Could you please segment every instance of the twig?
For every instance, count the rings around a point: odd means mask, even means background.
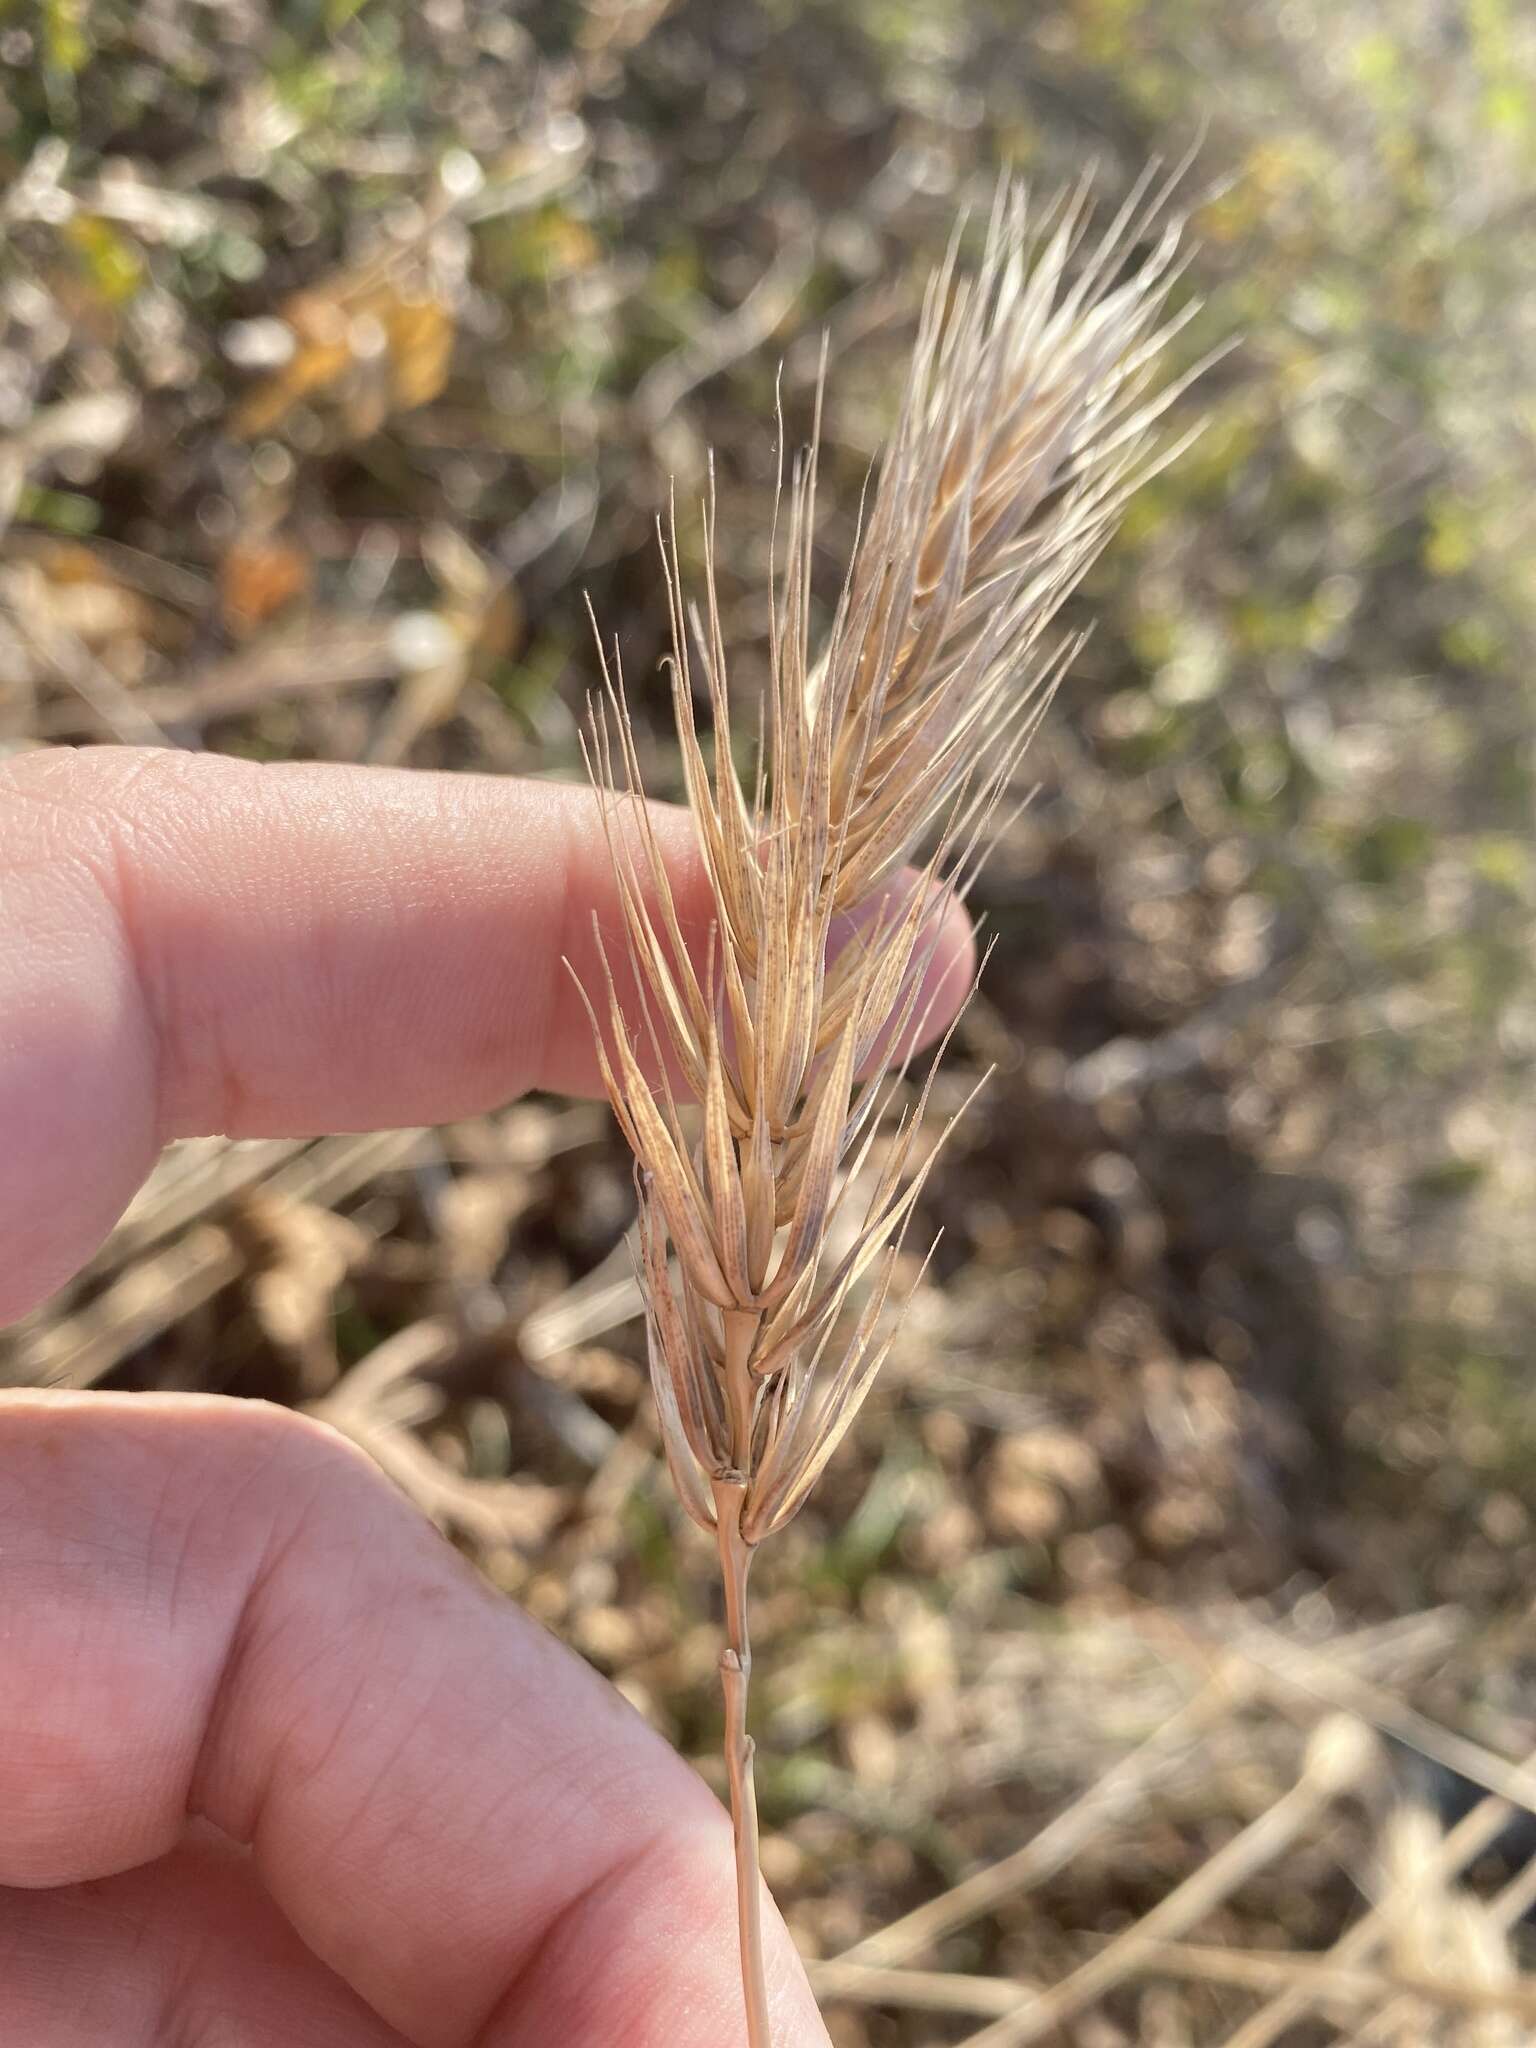
[[[887,2005],[906,2009],[994,2016],[1010,2013],[1019,2003],[1019,1986],[1010,1980],[951,1972],[906,1970],[840,1959],[811,1963],[808,1967],[812,1984],[819,1997],[863,2004]]]
[[[1361,1719],[1481,1788],[1536,1814],[1536,1765],[1513,1761],[1464,1736],[1440,1726],[1365,1679],[1339,1669],[1314,1654],[1267,1631],[1239,1636],[1230,1646],[1289,1689]]]
[[[1488,1909],[1498,1925],[1507,1929],[1517,1924],[1536,1906],[1536,1858],[1532,1858],[1495,1896]]]
[[[1109,1768],[1102,1777],[1017,1850],[849,1948],[836,1960],[847,1964],[894,1965],[927,1950],[955,1929],[989,1912],[1003,1900],[1039,1886],[1064,1867],[1105,1824],[1124,1815],[1156,1784],[1176,1768],[1206,1729],[1239,1708],[1251,1686],[1229,1669],[1221,1669],[1202,1689],[1138,1747]]]
[[[0,1347],[0,1384],[87,1387],[97,1384],[131,1350],[153,1338],[239,1276],[245,1262],[226,1229],[208,1222],[146,1259],[125,1266],[117,1279],[90,1303],[61,1320],[25,1325]],[[405,1163],[423,1139],[420,1130],[400,1130],[332,1138],[308,1145],[264,1181],[265,1193],[330,1206],[371,1178]]]
[[[1358,1968],[1320,1956],[1229,1949],[1171,1941],[1150,1942],[1142,1964],[1147,1975],[1260,1990],[1301,1989],[1315,2002],[1324,2000],[1362,2005],[1381,2001],[1405,1990],[1450,2010],[1505,2013],[1536,2020],[1536,1982],[1526,1978],[1510,1985],[1491,1985],[1421,1973]],[[952,1972],[901,1970],[832,1960],[808,1965],[813,1986],[822,1998],[869,2005],[1001,2017],[1019,2008],[1020,1987],[1011,1980]],[[1402,2018],[1402,2008],[1396,2004],[1386,2010]]]
[[[794,305],[812,269],[815,250],[814,238],[804,230],[789,234],[769,268],[739,304],[706,323],[680,347],[657,362],[638,383],[631,401],[634,413],[647,432],[654,433],[670,421],[679,403],[688,393],[766,341]]]
[[[207,665],[191,678],[138,688],[130,702],[155,728],[164,744],[164,727],[201,726],[217,719],[233,717],[281,699],[293,697],[326,698],[339,691],[385,680],[399,673],[397,621],[390,619],[312,621],[302,632],[264,640],[261,645]],[[79,713],[68,706],[45,708],[37,726],[41,737],[56,737],[79,726]]]
[[[1174,1939],[1203,1918],[1248,1879],[1283,1853],[1341,1793],[1354,1786],[1369,1764],[1374,1747],[1360,1723],[1337,1716],[1321,1724],[1310,1740],[1301,1777],[1295,1784],[1132,1927],[1051,1990],[1026,1997],[1013,2012],[969,2039],[963,2048],[1019,2048],[1038,2040],[1146,1964],[1160,1942]]]
[[[409,1325],[383,1340],[339,1379],[333,1391],[311,1405],[310,1412],[340,1428],[374,1417],[400,1383],[420,1372],[446,1363],[453,1355],[459,1336],[445,1318],[426,1318]]]
[[[222,1138],[190,1140],[171,1148],[86,1270],[95,1278],[154,1247],[248,1189],[268,1180],[286,1162],[308,1149],[313,1141],[278,1139],[240,1142]]]
[[[1500,1797],[1485,1798],[1448,1833],[1420,1876],[1425,1881],[1444,1882],[1485,1850],[1508,1823],[1515,1809]],[[1309,1989],[1298,1984],[1246,2020],[1225,2043],[1225,2048],[1270,2048],[1294,2022],[1306,2016],[1314,2001]],[[1326,1959],[1336,1967],[1364,1961],[1388,1937],[1394,1904],[1390,1896],[1380,1900],[1334,1944]]]
[[[643,1313],[643,1298],[628,1244],[623,1241],[602,1263],[555,1298],[527,1315],[518,1327],[518,1350],[524,1358],[537,1363],[587,1343]]]
[[[20,635],[54,676],[74,691],[115,739],[127,744],[170,745],[167,734],[136,696],[73,634],[52,626],[45,627],[35,605],[29,609],[14,606],[10,614]]]

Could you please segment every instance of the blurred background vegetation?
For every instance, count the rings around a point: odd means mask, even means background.
[[[1234,339],[1178,409],[1204,436],[1148,489],[1072,609],[1095,632],[1031,759],[1040,786],[977,891],[997,947],[944,1086],[1001,1069],[919,1212],[945,1239],[868,1417],[809,1512],[760,1568],[765,1862],[808,1954],[832,1958],[1015,1849],[1225,1672],[1230,1695],[1072,1854],[886,1955],[944,1968],[955,1981],[1056,1979],[1171,1889],[1276,1795],[1323,1703],[1357,1713],[1387,1746],[1347,1810],[1222,1900],[1200,1937],[1054,2035],[1080,2043],[1221,2041],[1274,1985],[1222,1979],[1213,1948],[1281,1960],[1327,1944],[1390,1879],[1404,1810],[1467,1803],[1472,1751],[1439,1758],[1430,1720],[1497,1760],[1536,1750],[1533,1316],[1536,1123],[1533,841],[1536,17],[1511,0],[596,0],[509,9],[495,0],[0,0],[0,748],[105,740],[572,777],[594,664],[583,600],[622,644],[656,794],[676,793],[657,667],[666,624],[652,529],[675,481],[685,565],[713,450],[727,627],[745,683],[762,666],[778,389],[792,440],[808,433],[822,336],[830,347],[822,563],[830,603],[930,264],[1006,163],[1045,196],[1083,177],[1110,208],[1150,157],[1193,158],[1185,362]],[[596,1109],[535,1100],[452,1130],[297,1144],[183,1146],[79,1286],[8,1339],[0,1379],[215,1389],[308,1404],[358,1435],[500,1583],[571,1639],[708,1770],[718,1731],[710,1566],[669,1502],[644,1401],[626,1257],[628,1167]],[[826,1974],[838,2048],[962,2041],[986,2002],[932,2009]],[[1408,2004],[1407,2033],[1352,2033],[1359,2006],[1304,2020],[1290,2039],[1528,2041],[1533,2021],[1449,2001]],[[1517,1915],[1506,1911],[1492,1980],[1519,1985]]]

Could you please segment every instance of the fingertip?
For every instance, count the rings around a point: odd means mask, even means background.
[[[924,986],[924,1023],[917,1043],[926,1045],[946,1031],[967,1002],[975,985],[978,965],[978,950],[974,925],[962,899],[950,892],[946,897]]]

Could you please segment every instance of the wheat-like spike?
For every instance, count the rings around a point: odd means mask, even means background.
[[[683,591],[674,511],[658,535],[672,634],[671,685],[682,772],[716,912],[707,968],[689,959],[664,863],[647,817],[621,669],[604,658],[587,762],[599,795],[655,1074],[647,1078],[600,944],[602,1000],[586,1000],[604,1082],[636,1164],[650,1365],[666,1458],[684,1508],[717,1542],[727,1605],[723,1676],[749,2048],[770,2048],[762,1963],[751,1743],[747,1735],[747,1577],[756,1545],[795,1515],[859,1410],[895,1334],[887,1313],[906,1229],[944,1139],[916,1155],[937,1061],[908,1111],[892,1122],[911,1050],[893,1078],[876,1072],[922,1035],[924,992],[952,886],[968,887],[1025,749],[1079,643],[1047,647],[1049,624],[1101,549],[1130,494],[1170,456],[1157,424],[1183,383],[1157,383],[1160,354],[1183,321],[1165,310],[1180,264],[1177,229],[1150,171],[1090,248],[1086,184],[1031,223],[1022,186],[1002,184],[975,273],[962,269],[960,229],[925,298],[903,400],[865,507],[831,630],[813,652],[811,591],[819,429],[781,487],[761,764],[750,789],[737,776],[727,650],[717,594],[714,476],[704,513],[703,605],[691,608]],[[697,1136],[687,1136],[664,1056],[697,1107]],[[708,700],[712,738],[702,740],[695,719],[696,676]],[[938,839],[921,873],[900,872],[921,840]],[[868,1283],[852,1336],[842,1336],[845,1309]]]

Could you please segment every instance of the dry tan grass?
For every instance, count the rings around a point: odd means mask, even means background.
[[[610,1098],[636,1160],[652,1377],[669,1464],[686,1511],[717,1540],[726,1601],[727,1757],[736,1830],[745,1986],[752,2048],[769,2040],[760,1956],[756,1818],[746,1708],[750,1663],[746,1586],[755,1547],[794,1517],[858,1412],[893,1338],[888,1308],[908,1220],[940,1146],[918,1147],[930,1085],[897,1114],[946,901],[940,877],[962,892],[1073,646],[1050,641],[1050,623],[1103,544],[1130,493],[1168,454],[1153,430],[1173,391],[1154,382],[1179,240],[1150,173],[1100,238],[1087,247],[1084,198],[1059,200],[1036,225],[1019,187],[1001,188],[978,269],[965,271],[956,244],[927,292],[902,409],[884,453],[826,643],[811,645],[816,451],[797,461],[787,487],[783,558],[770,618],[771,689],[752,786],[737,774],[733,703],[716,585],[714,508],[706,507],[704,608],[690,613],[681,585],[675,531],[661,543],[671,610],[673,703],[686,783],[715,904],[709,960],[694,962],[643,806],[638,755],[616,660],[595,725],[593,766],[605,808],[632,960],[646,1001],[637,1044],[608,973],[603,1023],[589,1003]],[[641,1043],[657,1076],[676,1070],[702,1119],[695,1141],[670,1083],[647,1078]],[[712,741],[701,741],[693,710],[696,674],[711,705]],[[934,847],[914,881],[902,869],[921,842]],[[864,1293],[851,1337],[841,1327],[855,1289]]]

